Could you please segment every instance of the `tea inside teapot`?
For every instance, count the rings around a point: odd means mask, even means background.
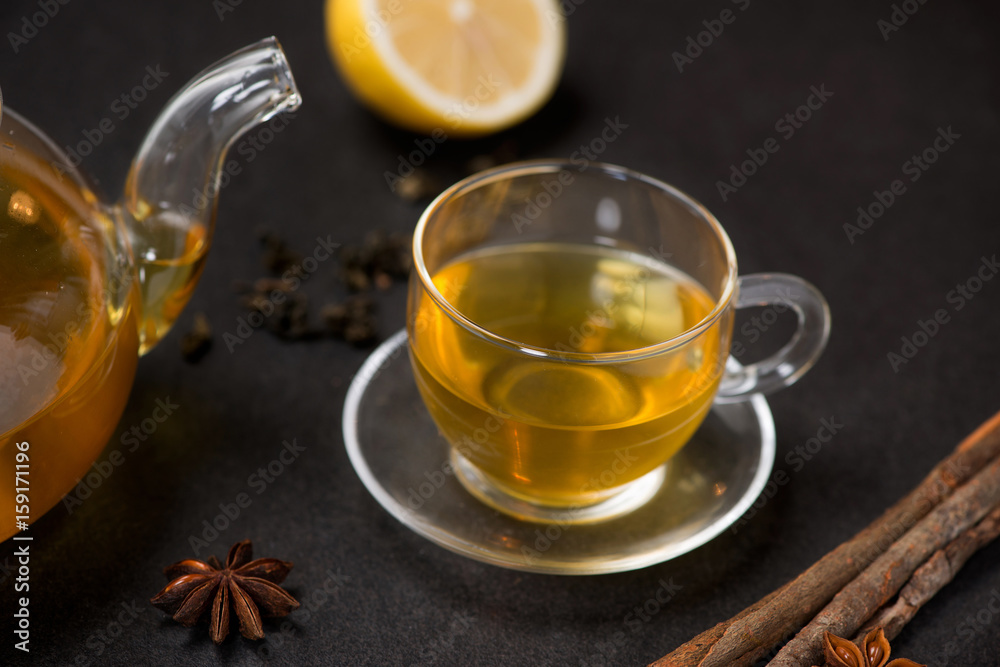
[[[67,476],[71,480],[96,457],[112,433],[128,395],[138,357],[138,338],[131,290],[107,283],[108,239],[92,204],[74,184],[47,178],[48,169],[37,158],[5,144],[0,150],[10,152],[0,164],[0,331],[0,357],[4,360],[0,382],[0,435],[19,427],[17,438],[35,445],[30,488],[33,506],[46,507],[64,493]],[[0,505],[0,525],[14,527],[13,502]],[[0,474],[14,479],[13,456],[5,456],[0,464]],[[47,450],[59,448],[59,456],[44,456]]]

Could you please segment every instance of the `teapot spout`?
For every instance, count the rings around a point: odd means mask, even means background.
[[[127,229],[134,257],[141,299],[138,321],[141,353],[155,345],[167,332],[188,301],[201,272],[212,237],[219,191],[231,174],[225,172],[226,154],[233,143],[245,132],[283,111],[294,111],[302,101],[280,45],[273,36],[229,55],[195,77],[169,101],[145,138],[133,162],[116,212]]]

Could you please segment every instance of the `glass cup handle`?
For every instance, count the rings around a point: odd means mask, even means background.
[[[791,385],[800,378],[815,364],[825,347],[830,333],[831,317],[828,305],[822,294],[810,283],[796,276],[785,274],[752,274],[739,277],[736,309],[755,306],[772,308],[778,313],[791,309],[798,317],[798,327],[791,339],[776,353],[758,362],[743,367],[729,359],[715,402],[728,403],[744,400],[751,394],[772,392]]]

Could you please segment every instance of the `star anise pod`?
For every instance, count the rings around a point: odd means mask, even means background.
[[[194,626],[211,606],[210,635],[215,644],[220,644],[229,633],[231,605],[240,623],[240,634],[249,639],[258,640],[263,638],[262,617],[282,617],[301,606],[298,602],[279,586],[293,567],[293,563],[273,558],[252,559],[252,547],[250,539],[232,545],[227,557],[225,567],[212,555],[205,561],[189,559],[178,562],[165,568],[164,573],[171,581],[150,601],[153,605],[171,615],[173,619],[188,627]]]
[[[901,658],[889,661],[891,651],[889,643],[881,626],[869,631],[865,638],[861,649],[850,640],[839,637],[829,632],[825,632],[823,644],[827,667],[927,667],[913,661]]]

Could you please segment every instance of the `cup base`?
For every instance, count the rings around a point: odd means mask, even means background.
[[[591,524],[569,526],[516,518],[473,497],[453,466],[451,444],[440,434],[419,393],[407,353],[406,331],[400,331],[378,347],[361,367],[350,386],[344,408],[343,431],[348,456],[361,481],[379,505],[408,528],[437,545],[480,562],[528,572],[568,575],[587,575],[627,571],[660,563],[691,551],[726,530],[740,531],[738,521],[764,488],[771,473],[775,449],[774,425],[766,400],[758,394],[743,402],[715,406],[691,440],[671,458],[655,496],[634,510]],[[372,508],[359,509],[374,531],[392,530],[377,521]],[[386,539],[407,541],[406,535],[394,534]]]
[[[593,524],[623,516],[641,507],[657,495],[667,476],[667,463],[596,501],[579,505],[556,506],[533,502],[513,495],[501,487],[467,459],[456,451],[451,450],[451,463],[457,479],[468,492],[479,501],[495,509],[518,519],[546,524],[573,525]]]

